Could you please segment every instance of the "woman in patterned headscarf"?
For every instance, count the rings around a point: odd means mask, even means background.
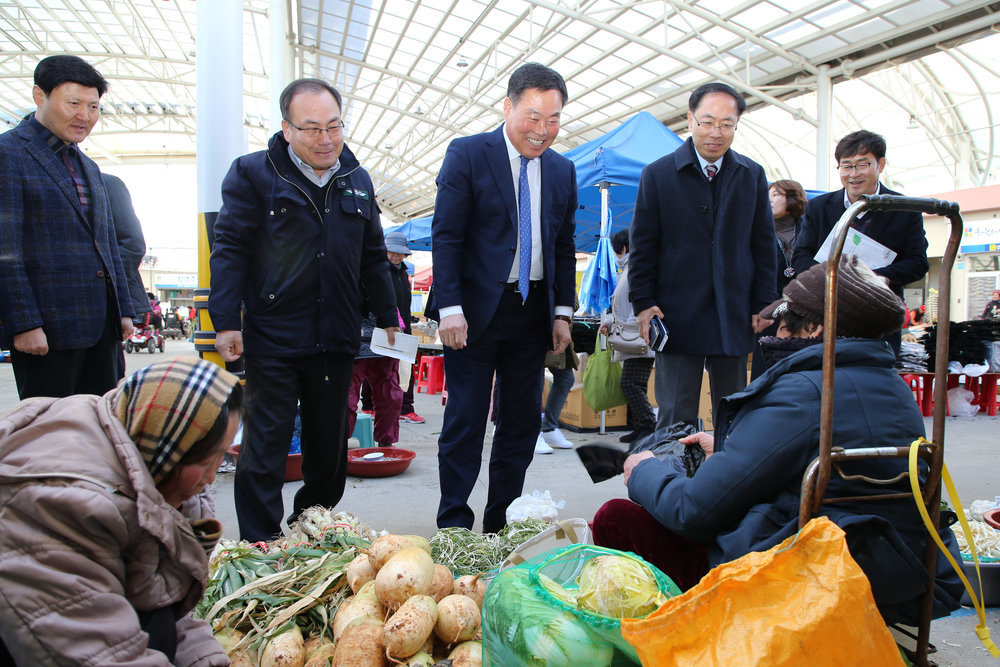
[[[201,491],[214,480],[215,472],[238,427],[244,395],[236,377],[213,364],[192,358],[160,362],[136,372],[104,396],[28,399],[0,417],[0,662],[24,665],[97,664],[228,665],[228,659],[205,622],[193,619],[189,613],[203,594],[207,576],[207,555],[222,533],[209,496]]]

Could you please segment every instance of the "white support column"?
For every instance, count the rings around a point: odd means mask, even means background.
[[[817,118],[819,122],[817,129],[816,164],[816,188],[825,191],[830,189],[831,140],[832,110],[832,85],[828,65],[820,65],[817,77]]]
[[[271,0],[269,7],[269,85],[270,130],[272,134],[281,129],[281,117],[279,103],[281,91],[294,79],[294,61],[293,34],[291,27],[287,0]]]
[[[196,147],[198,223],[198,287],[195,291],[195,305],[199,311],[194,340],[196,350],[206,359],[225,367],[225,363],[214,349],[215,332],[207,311],[210,282],[209,260],[215,220],[221,207],[221,184],[234,159],[246,152],[247,142],[243,119],[243,0],[211,0],[197,3],[197,27],[196,112],[197,132]]]

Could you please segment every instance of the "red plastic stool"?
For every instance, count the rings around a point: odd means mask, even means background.
[[[997,416],[997,402],[998,384],[1000,384],[1000,374],[992,373],[987,373],[980,377],[979,405],[981,409],[986,411],[989,416]]]
[[[446,377],[445,377],[442,389],[442,393],[441,404],[446,405],[448,397],[448,391]]]
[[[444,386],[444,357],[440,355],[431,356],[425,355],[420,358],[417,375],[417,393],[423,392],[433,395],[441,392]]]

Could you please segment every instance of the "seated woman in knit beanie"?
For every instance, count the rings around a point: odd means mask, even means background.
[[[722,399],[714,436],[701,432],[679,441],[699,445],[709,456],[690,478],[678,457],[654,458],[650,452],[634,453],[625,462],[625,479],[630,499],[609,500],[597,513],[592,524],[595,544],[636,552],[668,574],[683,590],[692,587],[712,567],[752,552],[766,550],[796,533],[802,474],[818,454],[823,345],[821,340],[826,263],[806,270],[784,289],[783,298],[762,311],[760,316],[792,323],[796,338],[760,340],[764,349],[780,349],[769,357],[774,364],[741,392]],[[843,448],[907,445],[924,434],[924,423],[910,391],[893,368],[894,354],[882,337],[902,327],[906,309],[884,281],[853,256],[841,262],[839,275],[833,442]],[[926,530],[912,499],[823,505],[822,512],[846,531],[849,550],[870,579],[876,603],[886,621],[916,625],[927,574],[922,564]],[[943,557],[939,558],[935,590],[934,618],[958,608],[962,585]],[[888,479],[907,469],[905,459],[866,461],[844,466],[846,472]],[[830,496],[870,495],[869,489],[833,474],[828,487]],[[957,559],[958,554],[952,530],[943,526],[940,535]],[[909,491],[907,480],[887,488]]]
[[[104,396],[78,395],[60,399],[38,398],[25,400],[0,418],[0,664],[35,665],[77,664],[228,665],[229,660],[205,622],[189,615],[203,594],[207,577],[207,554],[222,534],[209,495],[202,490],[211,482],[227,447],[233,440],[242,411],[243,393],[236,377],[215,365],[195,358],[159,362],[136,372]]]

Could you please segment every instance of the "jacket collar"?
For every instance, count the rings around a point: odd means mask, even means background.
[[[690,166],[701,173],[700,163],[694,147],[692,138],[690,136],[682,146],[677,148],[674,154],[676,157],[675,166],[678,171]],[[744,156],[730,148],[722,157],[723,162],[727,165],[725,171],[732,173],[731,169],[735,167],[748,168],[751,162]]]
[[[304,177],[288,155],[289,143],[285,140],[282,132],[278,131],[269,139],[267,153],[271,163],[278,169],[283,177],[290,178],[294,175],[298,178]],[[334,178],[348,175],[360,168],[360,163],[345,142],[339,158],[341,168],[334,174]]]

